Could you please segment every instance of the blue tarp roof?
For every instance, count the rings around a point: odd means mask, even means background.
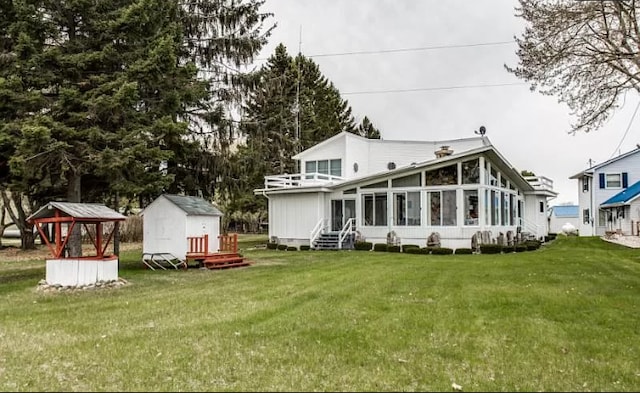
[[[552,211],[553,209],[553,215],[556,217],[578,217],[579,215],[579,206],[577,205],[560,205],[556,206],[553,206]]]
[[[619,206],[628,204],[632,200],[640,194],[640,181],[639,181],[610,198],[604,202],[599,206],[604,207],[608,207]]]

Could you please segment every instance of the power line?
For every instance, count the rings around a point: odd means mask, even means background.
[[[626,136],[632,125],[639,108],[640,108],[640,102],[638,102],[638,103],[631,118],[623,136],[615,150],[613,152],[610,158],[614,158],[613,157],[620,147],[626,137]]]
[[[336,56],[359,55],[373,54],[405,52],[450,49],[464,48],[486,46],[493,46],[511,44],[515,43],[514,39],[509,41],[504,41],[480,43],[471,44],[443,45],[438,46],[416,47],[395,49],[363,51],[341,52],[332,53],[316,54],[307,55],[306,57],[331,57]]]
[[[340,56],[359,55],[406,52],[425,51],[433,50],[452,49],[469,48],[473,47],[492,46],[504,45],[516,43],[513,39],[509,41],[504,41],[490,42],[467,44],[461,44],[441,45],[435,46],[415,47],[391,49],[379,50],[358,51],[327,53],[321,53],[306,55],[305,56],[309,58],[318,57],[331,57]],[[268,58],[257,58],[254,60],[268,60]]]
[[[341,93],[341,95],[356,95],[373,94],[396,93],[410,92],[425,91],[434,91],[451,90],[473,88],[501,87],[506,86],[510,86],[525,85],[528,83],[521,82],[517,83],[510,83],[492,84],[470,85],[451,86],[437,87],[430,87],[410,89],[381,90],[375,91],[362,91]]]

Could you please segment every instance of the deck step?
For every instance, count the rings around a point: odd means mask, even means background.
[[[205,264],[206,269],[219,269],[230,268],[246,266],[250,266],[252,264],[247,261],[238,261],[240,262],[224,263]]]

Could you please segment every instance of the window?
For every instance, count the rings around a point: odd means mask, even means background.
[[[582,179],[582,188],[583,192],[588,192],[589,190],[589,177],[587,176],[583,176]]]
[[[605,181],[605,188],[621,188],[622,186],[621,174],[606,174]]]
[[[502,173],[500,176],[500,186],[503,188],[507,188],[507,181],[506,177],[502,176]]]
[[[330,160],[330,167],[329,174],[333,176],[341,176],[341,160],[339,159],[332,159],[334,160]]]
[[[385,180],[384,181],[363,186],[360,188],[387,188],[388,186],[388,182],[389,181]]]
[[[342,171],[341,164],[341,159],[335,159],[331,160],[305,161],[305,174],[311,174],[316,173],[335,176],[341,176]],[[313,176],[306,176],[306,178],[313,178]]]
[[[590,210],[588,209],[584,209],[583,212],[583,223],[585,224],[589,224],[590,222]]]
[[[434,226],[453,226],[457,225],[457,220],[456,211],[457,207],[456,202],[456,190],[452,190],[448,191],[429,192],[428,197],[430,209],[429,220],[430,224]]]
[[[544,207],[544,203],[545,202],[541,201],[539,203],[539,211],[540,213],[544,213],[545,211]]]
[[[510,208],[508,194],[503,192],[502,194],[502,198],[501,202],[502,210],[501,222],[503,226],[506,225],[510,225],[509,216],[510,218]]]
[[[509,203],[511,207],[510,214],[510,219],[511,225],[516,225],[516,213],[517,209],[516,202],[516,197],[514,194],[510,194],[509,197]]]
[[[499,223],[499,205],[500,193],[492,190],[490,193],[491,193],[491,225],[498,225]]]
[[[493,186],[497,186],[498,184],[498,172],[492,167],[491,166],[490,175],[490,180],[489,184]]]
[[[464,225],[479,225],[478,216],[478,190],[463,190],[464,202]]]
[[[467,161],[462,162],[461,167],[462,165],[462,184],[478,184],[480,179],[479,172],[479,162],[478,158],[473,160]]]
[[[374,194],[363,194],[363,219],[364,217],[363,225],[368,226],[387,226],[387,193],[376,193]]]
[[[400,193],[394,193],[394,224],[398,226],[420,226],[420,192],[402,192]]]
[[[458,184],[458,180],[457,176],[458,172],[457,168],[457,164],[449,166],[432,170],[426,171],[426,186],[439,185],[454,185]]]
[[[392,187],[417,187],[421,186],[421,175],[422,174],[419,173],[415,174],[399,178],[393,179],[392,180]]]

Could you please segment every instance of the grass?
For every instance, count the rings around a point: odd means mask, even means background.
[[[120,276],[131,283],[121,288],[72,293],[44,293],[36,290],[37,282],[45,276],[44,261],[0,262],[0,391],[451,391],[454,382],[465,391],[638,391],[640,387],[640,252],[592,238],[560,238],[536,251],[498,255],[421,255],[356,251],[282,251],[251,248],[266,239],[253,238],[251,246],[241,245],[245,257],[254,262],[252,267],[226,270],[150,271],[142,267],[139,250],[121,254]]]

